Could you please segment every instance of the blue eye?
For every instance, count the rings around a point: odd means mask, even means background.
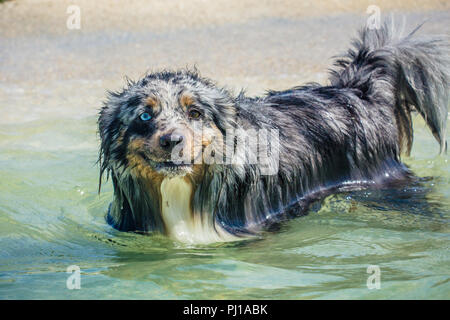
[[[152,118],[150,114],[148,113],[143,113],[140,115],[140,119],[143,121],[147,121],[151,119]]]

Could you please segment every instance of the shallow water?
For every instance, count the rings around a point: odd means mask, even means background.
[[[286,299],[309,298],[449,298],[449,231],[450,176],[448,157],[435,157],[437,146],[420,122],[416,125],[418,136],[413,154],[407,162],[418,175],[434,177],[421,184],[396,193],[377,194],[365,192],[328,197],[321,207],[315,206],[309,215],[289,222],[278,232],[265,234],[261,239],[239,243],[192,247],[173,242],[163,237],[153,237],[115,231],[105,223],[104,214],[112,195],[111,184],[106,184],[101,195],[97,195],[97,142],[94,116],[79,120],[61,121],[34,121],[19,125],[4,125],[0,130],[0,280],[0,298],[191,298],[195,299],[224,298],[281,298]],[[67,290],[66,285],[68,265],[78,265],[81,269],[81,290]],[[378,265],[381,270],[381,290],[367,290],[368,265]]]
[[[165,33],[124,33],[119,30],[96,31],[71,37],[54,35],[1,37],[0,66],[0,230],[0,299],[112,299],[180,299],[209,299],[412,298],[450,298],[449,210],[450,200],[450,156],[438,156],[438,147],[420,119],[415,120],[415,142],[412,155],[404,160],[423,181],[403,190],[369,191],[331,196],[312,208],[309,215],[287,222],[278,232],[264,234],[259,240],[204,246],[187,246],[160,236],[147,236],[115,231],[105,223],[104,216],[112,195],[111,183],[104,183],[102,194],[97,194],[98,183],[96,117],[105,90],[120,87],[123,74],[142,74],[148,67],[161,66],[197,64],[205,73],[232,87],[249,85],[249,91],[260,93],[267,87],[281,88],[308,80],[322,81],[330,60],[323,60],[346,47],[354,29],[363,21],[361,16],[345,15],[298,20],[271,18],[217,27]],[[66,268],[75,264],[81,268],[81,290],[68,290]],[[381,289],[369,290],[366,285],[368,265],[378,265],[381,271]],[[443,30],[449,20],[437,20],[429,25],[429,30]],[[428,15],[410,14],[413,23]],[[273,36],[270,40],[264,36],[270,31]],[[443,13],[429,13],[441,18]]]

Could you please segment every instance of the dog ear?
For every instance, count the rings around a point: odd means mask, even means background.
[[[234,103],[230,101],[216,101],[215,106],[217,108],[217,112],[213,114],[213,120],[221,132],[224,134],[227,129],[236,128],[236,108]]]
[[[98,123],[98,131],[101,141],[98,162],[100,166],[99,191],[100,193],[102,175],[105,171],[109,171],[109,165],[110,161],[122,146],[117,143],[121,135],[122,112],[128,108],[136,107],[141,101],[141,97],[137,94],[133,94],[131,90],[134,84],[128,80],[128,87],[116,92],[108,91],[106,101],[104,102],[99,114]]]
[[[121,94],[112,92],[108,92],[108,97],[100,111],[98,121],[98,132],[101,140],[99,154],[98,163],[100,167],[99,181],[99,185],[98,192],[100,193],[101,190],[102,176],[105,171],[108,171],[111,149],[112,140],[115,130],[113,124],[116,120],[119,108],[118,104],[114,102],[115,98],[119,98]]]

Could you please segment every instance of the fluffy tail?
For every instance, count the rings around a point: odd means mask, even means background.
[[[337,70],[333,71],[330,78],[331,84],[338,87],[355,88],[361,92],[361,98],[373,102],[387,104],[393,106],[399,131],[399,146],[401,151],[409,154],[412,146],[413,136],[412,122],[410,113],[413,108],[418,111],[425,120],[439,144],[441,153],[446,150],[445,136],[449,99],[450,67],[449,55],[450,51],[448,39],[428,36],[423,37],[413,36],[419,27],[405,37],[401,38],[395,36],[393,26],[388,26],[386,22],[381,28],[372,30],[366,27],[360,33],[360,39],[353,42],[353,48],[342,58],[336,61]]]

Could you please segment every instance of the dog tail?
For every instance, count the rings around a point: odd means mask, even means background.
[[[450,48],[448,40],[444,37],[418,37],[414,35],[421,25],[405,37],[397,37],[394,33],[394,27],[384,23],[383,27],[376,29],[364,28],[360,33],[360,39],[353,41],[353,48],[348,51],[346,55],[336,61],[337,70],[331,71],[330,81],[332,85],[337,87],[357,89],[361,98],[371,103],[390,105],[393,107],[399,132],[399,146],[401,151],[409,155],[412,146],[413,134],[411,112],[414,109],[420,113],[436,139],[439,143],[441,153],[446,150],[445,136],[449,99],[450,64],[449,57]]]

